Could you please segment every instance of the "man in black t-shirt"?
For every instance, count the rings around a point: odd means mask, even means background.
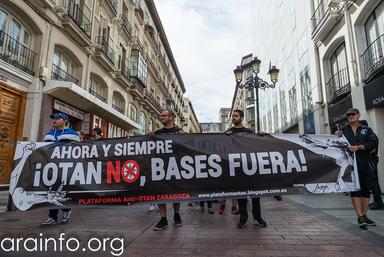
[[[237,134],[237,135],[254,133],[250,129],[243,127],[244,112],[240,110],[234,110],[232,113],[232,122],[234,126],[227,130],[225,133],[227,135]],[[247,202],[247,198],[238,199],[240,218],[238,225],[239,228],[245,228],[248,217]],[[252,198],[252,211],[253,217],[261,226],[265,227],[267,226],[266,222],[262,219],[261,214],[260,203],[260,199],[260,197]],[[262,135],[259,132],[258,135]]]
[[[185,133],[182,129],[174,125],[174,115],[172,111],[168,110],[162,112],[161,117],[161,121],[164,126],[164,127],[154,132],[149,133],[150,136],[154,135],[171,134],[181,134]],[[165,203],[163,204],[158,204],[159,209],[161,218],[159,222],[155,225],[154,230],[157,231],[164,230],[168,225],[166,209],[166,205]],[[181,226],[182,222],[179,211],[180,211],[180,203],[173,203],[174,213],[174,225],[177,226]]]

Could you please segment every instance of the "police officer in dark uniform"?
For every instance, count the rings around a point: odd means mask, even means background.
[[[241,110],[234,110],[232,113],[232,122],[234,126],[229,129],[225,132],[226,135],[239,134],[243,134],[241,133],[248,134],[254,132],[247,128],[243,127],[244,112]],[[239,211],[240,216],[240,220],[238,224],[238,228],[245,228],[248,218],[247,202],[247,198],[238,199]],[[267,223],[262,219],[261,214],[260,201],[260,197],[252,198],[252,210],[253,218],[258,222],[260,226],[265,227],[267,226]]]
[[[360,120],[360,113],[358,109],[354,108],[350,108],[345,115],[347,115],[349,124],[336,133],[339,135],[343,134],[346,137],[350,144],[349,150],[356,154],[359,182],[360,180],[360,191],[352,192],[350,193],[355,211],[358,217],[358,224],[360,228],[365,229],[369,226],[374,226],[377,224],[368,218],[367,214],[371,188],[373,171],[374,164],[371,152],[377,148],[378,142],[371,128],[361,125]]]

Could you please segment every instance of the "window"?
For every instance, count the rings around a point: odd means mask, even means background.
[[[30,70],[32,69],[33,61],[33,56],[34,54],[29,48],[31,44],[31,35],[25,27],[13,16],[0,9],[0,55],[5,55],[11,62],[16,62],[20,65],[24,66]]]
[[[4,32],[6,31],[6,25],[7,13],[3,12],[5,11],[0,10],[0,30]]]
[[[147,122],[145,113],[141,112],[140,113],[139,123],[141,126],[140,134],[141,132],[141,134],[145,134],[147,131]]]
[[[347,60],[345,48],[345,44],[342,44],[342,45],[338,47],[331,57],[330,61],[331,67],[331,72],[332,76],[347,68]]]
[[[297,108],[297,99],[296,88],[294,87],[290,89],[289,94],[289,103],[291,118],[291,124],[297,122],[298,115]]]
[[[55,48],[53,59],[52,70],[52,78],[55,79],[59,80],[70,81],[76,84],[79,84],[79,80],[75,78],[74,73],[75,69],[75,65],[74,64],[68,55],[58,48]]]
[[[112,107],[121,113],[123,113],[124,115],[125,105],[125,101],[123,96],[119,93],[115,91],[113,94],[112,105]]]
[[[90,83],[90,90],[89,88],[90,93],[100,99],[101,101],[106,102],[107,102],[107,87],[98,79],[94,77],[91,77]]]
[[[384,34],[384,2],[382,1],[376,8],[373,12],[372,14],[367,21],[365,25],[366,36],[367,40],[367,45],[369,45],[382,35]]]
[[[145,87],[147,84],[147,64],[145,60],[145,59],[141,53],[137,51],[133,51],[132,56],[132,76],[137,77],[143,84]]]
[[[132,104],[130,104],[129,111],[129,118],[134,121],[137,121],[137,111],[136,107]]]

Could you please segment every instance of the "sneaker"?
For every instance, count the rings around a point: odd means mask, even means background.
[[[157,209],[156,208],[155,204],[151,204],[148,210],[149,212],[153,212]]]
[[[366,228],[368,224],[367,224],[365,219],[364,216],[360,216],[359,218],[358,216],[358,226],[362,229],[366,229]]]
[[[225,204],[222,204],[219,209],[219,214],[224,214],[225,210]]]
[[[240,213],[239,212],[238,210],[234,205],[231,209],[232,214],[236,215]]]
[[[282,196],[281,195],[277,195],[273,197],[275,198],[275,199],[279,201],[282,201]]]
[[[254,217],[254,221],[255,220],[259,223],[256,225],[263,227],[267,227],[267,223],[260,217]]]
[[[214,214],[214,212],[212,208],[208,208],[208,213],[210,214]]]
[[[41,222],[41,227],[45,227],[56,224],[57,222],[58,221],[52,218],[50,216],[47,220],[42,223]]]
[[[161,218],[161,220],[157,223],[153,229],[156,231],[160,231],[166,229],[168,227],[168,223],[166,218]]]
[[[61,224],[65,224],[69,223],[69,222],[71,218],[71,213],[72,211],[70,210],[66,212],[63,212],[63,218]]]
[[[368,218],[365,214],[364,216],[363,216],[368,227],[369,226],[376,226],[376,223]]]
[[[199,207],[198,210],[198,212],[204,212],[204,207]]]
[[[174,225],[177,226],[182,226],[182,221],[179,213],[175,213],[174,216]]]
[[[248,221],[244,220],[240,220],[240,221],[237,225],[238,228],[245,228],[247,226],[246,223]]]
[[[384,204],[379,202],[374,202],[370,204],[369,207],[371,210],[379,210],[384,209]]]

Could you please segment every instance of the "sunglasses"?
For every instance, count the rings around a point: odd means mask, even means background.
[[[350,117],[356,115],[358,113],[351,113],[347,114],[347,117]]]

